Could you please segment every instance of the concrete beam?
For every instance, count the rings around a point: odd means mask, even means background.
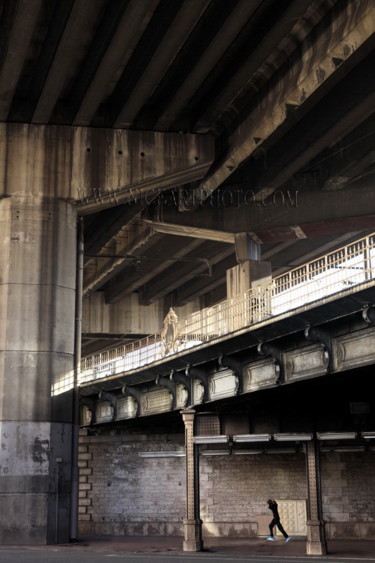
[[[84,38],[89,37],[93,30],[97,25],[98,16],[102,10],[102,5],[99,3],[94,3],[90,0],[80,0],[80,2],[74,2],[68,16],[64,14],[62,18],[61,25],[63,33],[60,41],[57,36],[54,41],[58,41],[56,52],[47,44],[45,48],[50,49],[51,53],[52,63],[46,74],[47,75],[39,96],[31,117],[32,123],[48,123],[56,103],[67,80],[71,77],[72,70],[80,60],[83,52],[87,49]]]
[[[372,185],[367,186],[340,190],[340,195],[334,192],[308,191],[277,191],[269,197],[258,201],[254,199],[254,193],[251,189],[233,191],[231,200],[226,199],[228,190],[217,192],[214,200],[190,212],[181,212],[172,208],[163,208],[163,216],[161,221],[158,209],[154,210],[153,227],[165,231],[169,229],[184,236],[193,236],[200,237],[208,229],[213,232],[218,232],[218,239],[224,233],[235,233],[246,232],[251,233],[262,242],[269,242],[318,236],[323,234],[340,233],[370,229],[374,228],[375,192]]]
[[[162,241],[163,235],[153,232],[152,229],[146,228],[129,240],[127,244],[121,249],[117,249],[112,253],[99,253],[95,256],[91,256],[92,260],[91,266],[86,267],[86,273],[83,286],[83,295],[98,289],[104,285],[111,279],[124,270],[126,266],[135,264],[137,260],[137,256],[142,256],[150,250],[154,251],[155,247]]]
[[[0,194],[9,195],[16,193],[37,194],[41,192],[76,202],[79,213],[83,215],[128,202],[135,203],[144,200],[148,203],[164,190],[202,178],[214,159],[214,138],[208,136],[140,131],[128,131],[105,129],[77,128],[47,125],[6,124],[2,123],[0,127]],[[21,160],[24,166],[19,166]]]
[[[140,257],[140,263],[136,270],[129,271],[128,275],[122,275],[121,280],[114,280],[106,290],[106,299],[108,303],[115,303],[138,289],[153,279],[160,274],[165,272],[171,265],[180,264],[184,261],[184,257],[188,261],[187,255],[203,244],[202,240],[196,239],[187,244],[185,240],[179,239],[172,241],[166,238],[148,257],[144,256]],[[193,257],[189,263],[190,267],[193,261]],[[164,258],[169,255],[171,258]]]
[[[246,38],[246,44],[250,43],[251,47],[247,52],[247,57],[226,82],[225,87],[220,89],[218,96],[214,94],[209,108],[196,124],[193,129],[203,133],[215,127],[216,117],[226,110],[230,112],[231,107],[239,96],[248,95],[248,100],[259,88],[259,83],[267,80],[272,72],[291,56],[295,48],[295,36],[301,42],[322,17],[327,9],[327,5],[323,7],[316,3],[308,0],[295,0],[284,5],[263,1],[258,5],[255,13],[250,19],[243,31]],[[260,27],[262,33],[257,32]]]
[[[192,198],[198,202],[203,200],[222,184],[225,180],[267,140],[283,127],[284,133],[294,122],[294,116],[290,109],[290,102],[297,109],[300,118],[314,104],[318,102],[353,65],[358,63],[360,48],[374,39],[374,29],[375,5],[370,1],[363,1],[354,12],[349,4],[334,17],[329,26],[325,29],[318,45],[306,39],[301,58],[296,61],[276,87],[271,90],[248,117],[244,119],[227,140],[226,144],[228,148],[225,157],[208,175],[197,189],[193,191]],[[337,67],[336,59],[340,55],[341,64]],[[366,49],[362,49],[362,58],[366,53]]]
[[[156,86],[168,69],[181,49],[187,37],[191,34],[205,10],[210,3],[209,0],[195,0],[195,3],[183,3],[174,19],[173,24],[167,30],[161,41],[149,62],[143,70],[143,75],[147,77],[146,79],[140,79],[127,100],[116,120],[114,127],[128,128],[132,125],[136,116],[144,104],[151,96]]]
[[[230,47],[232,43],[243,28],[245,22],[254,17],[254,11],[258,15],[264,8],[265,2],[238,2],[229,15],[223,28],[215,35],[203,54],[192,68],[189,74],[182,83],[177,91],[169,102],[167,109],[159,118],[154,127],[159,130],[168,130],[176,120],[182,111],[189,103],[193,98],[198,86],[202,85],[212,70],[219,62],[222,57]],[[219,111],[215,111],[215,117],[221,113],[221,108]]]
[[[104,292],[94,292],[83,299],[83,310],[82,331],[86,339],[91,336],[101,338],[119,338],[121,335],[122,343],[127,339],[137,339],[149,334],[158,332],[163,325],[163,320],[165,316],[164,302],[158,302],[148,307],[142,306],[139,302],[139,295],[134,293],[128,296],[114,305],[104,303]]]
[[[12,102],[14,93],[26,59],[33,31],[44,0],[34,0],[31,2],[27,0],[15,0],[3,8],[6,12],[12,11],[13,13],[9,15],[9,25],[6,31],[9,35],[7,43],[13,46],[5,54],[5,58],[2,60],[0,74],[0,121],[6,121]]]
[[[73,110],[75,115],[69,116],[74,119],[74,125],[86,126],[90,125],[94,115],[102,100],[105,96],[108,86],[114,79],[115,73],[123,71],[130,57],[132,51],[131,46],[137,44],[158,5],[158,0],[149,0],[146,2],[139,2],[139,0],[130,0],[126,9],[119,21],[116,29],[112,36],[112,39],[95,71],[95,76],[92,78],[83,77],[89,84],[81,104],[77,104]],[[133,22],[132,29],[129,28],[129,22]]]
[[[191,263],[182,264],[176,267],[176,271],[171,273],[165,277],[161,277],[156,281],[142,293],[141,298],[143,304],[147,305],[154,302],[168,294],[178,287],[189,281],[197,275],[209,274],[208,266],[212,266],[234,253],[234,248],[232,247],[222,249],[218,249],[216,253],[210,259],[208,264],[204,262],[200,265],[193,267]]]
[[[106,210],[101,213],[100,226],[94,221],[93,228],[89,223],[85,228],[85,237],[87,241],[85,245],[85,262],[89,261],[91,256],[97,255],[111,240],[116,238],[119,234],[123,232],[124,227],[133,221],[138,214],[143,210],[146,205],[145,201],[124,206],[120,206]]]

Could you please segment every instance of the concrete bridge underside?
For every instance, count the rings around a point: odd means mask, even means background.
[[[81,356],[158,330],[171,304],[183,316],[227,297],[227,271],[254,260],[270,261],[269,272],[276,275],[375,229],[373,122],[374,118],[374,4],[369,0],[287,0],[226,1],[210,0],[69,0],[65,2],[5,0],[0,9],[0,228],[3,251],[0,255],[0,426],[1,430],[0,495],[2,509],[0,541],[12,543],[55,543],[77,538],[78,455],[78,389],[52,398],[51,386],[68,373],[75,384]]]

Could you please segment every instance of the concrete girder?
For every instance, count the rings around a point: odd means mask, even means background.
[[[375,161],[375,150],[373,140],[375,125],[375,114],[371,118],[367,119],[347,136],[339,141],[338,145],[325,154],[319,155],[316,163],[312,162],[311,165],[312,173],[318,177],[320,186],[324,182],[322,190],[337,190],[342,188],[347,185],[362,179],[362,182],[367,182],[366,176],[372,171]]]
[[[73,175],[73,185],[79,199],[78,212],[83,215],[123,203],[134,202],[144,199],[148,204],[164,190],[202,178],[214,159],[214,148],[213,137],[205,137],[196,135],[138,131],[82,129],[76,130],[79,137],[77,149],[81,153],[74,158]],[[84,184],[79,185],[75,178],[81,178]]]
[[[127,131],[107,129],[77,128],[48,125],[29,125],[3,122],[0,126],[0,155],[3,168],[1,173],[0,194],[9,195],[22,192],[29,194],[63,198],[77,203],[79,214],[83,215],[128,202],[151,201],[163,190],[202,178],[214,159],[214,147],[213,138],[208,136],[140,131]],[[19,166],[21,160],[24,166]]]
[[[95,75],[89,84],[82,102],[79,107],[74,109],[75,116],[73,125],[86,126],[90,125],[93,117],[102,100],[105,96],[109,83],[113,82],[115,73],[123,71],[129,59],[132,50],[131,46],[137,44],[158,5],[159,0],[149,0],[146,2],[139,2],[139,0],[131,0],[122,16],[114,33],[109,46],[103,56],[96,70]],[[134,22],[130,30],[129,26],[129,21]]]
[[[254,199],[264,201],[272,195],[277,188],[282,188],[291,183],[298,181],[298,174],[309,168],[312,159],[319,157],[324,149],[332,146],[350,133],[357,124],[367,119],[372,115],[375,102],[375,80],[372,76],[367,80],[363,91],[355,93],[350,90],[351,86],[361,80],[363,69],[373,68],[365,62],[362,68],[357,67],[341,85],[341,91],[329,94],[324,98],[324,105],[314,109],[305,119],[298,122],[290,134],[285,136],[281,142],[264,154],[269,163],[266,170],[256,178],[254,189],[256,194]],[[303,136],[307,128],[309,132],[308,137]],[[326,114],[325,119],[321,119],[322,113]],[[292,177],[297,174],[297,178]],[[322,186],[318,184],[318,189]]]
[[[270,29],[262,23],[270,17],[270,8],[272,14],[277,6],[264,2],[258,7],[254,19],[258,18],[254,27],[252,19],[247,33],[247,37],[252,37],[258,25],[263,26],[263,32],[260,40],[255,40],[251,53],[228,82],[227,86],[210,105],[210,109],[206,112],[204,118],[199,120],[195,127],[198,132],[205,132],[213,126],[217,115],[230,106],[238,95],[244,95],[244,92],[254,91],[260,76],[267,79],[270,73],[292,54],[295,48],[296,37],[301,41],[322,16],[327,8],[327,4],[322,7],[320,2],[303,1],[295,0],[282,9],[282,15]]]
[[[66,87],[66,81],[70,79],[73,68],[80,64],[82,54],[88,49],[84,39],[89,37],[97,25],[98,17],[101,13],[103,8],[102,4],[97,2],[94,3],[90,0],[81,0],[78,2],[74,2],[72,7],[69,11],[69,15],[62,18],[61,26],[64,28],[62,36],[60,41],[58,41],[58,33],[55,39],[58,43],[56,51],[53,56],[53,61],[47,72],[46,80],[44,81],[42,90],[38,99],[36,106],[32,108],[32,116],[30,116],[32,123],[48,123],[52,114],[53,110],[62,90]],[[44,47],[53,52],[49,44]],[[67,16],[67,22],[64,21]]]
[[[149,99],[161,77],[165,74],[182,47],[186,39],[190,34],[206,9],[209,4],[209,0],[195,0],[195,3],[183,3],[174,19],[173,24],[166,32],[161,42],[152,57],[149,63],[144,69],[144,73],[148,78],[145,80],[141,78],[129,97],[117,118],[114,127],[127,128],[132,125],[137,114],[145,102]]]
[[[279,84],[268,93],[250,115],[244,119],[227,140],[227,153],[220,165],[216,166],[193,192],[192,196],[198,203],[208,197],[246,160],[268,139],[281,129],[289,128],[294,122],[294,114],[288,106],[292,100],[300,116],[323,96],[354,64],[358,64],[361,47],[374,38],[374,27],[375,7],[371,1],[363,0],[354,12],[350,6],[338,13],[326,30],[319,49],[306,38],[302,58],[295,62]],[[338,68],[335,61],[339,53],[343,61]],[[362,48],[362,57],[366,55],[366,49]]]
[[[222,207],[219,198],[216,206],[208,205],[201,206],[192,212],[183,212],[169,208],[163,209],[163,219],[159,223],[160,227],[155,226],[158,220],[158,212],[155,213],[155,220],[151,223],[156,229],[166,231],[170,228],[176,234],[180,232],[181,236],[191,236],[200,237],[208,229],[213,232],[218,231],[218,237],[222,237],[224,233],[236,233],[249,232],[262,242],[271,242],[275,240],[293,240],[325,234],[364,230],[374,228],[375,192],[372,185],[353,189],[340,189],[340,197],[334,192],[308,191],[296,191],[292,193],[275,192],[271,198],[255,202],[252,191],[247,198],[242,193],[238,202],[234,199],[234,204]],[[324,196],[324,205],[321,204]]]
[[[345,234],[334,238],[329,237],[329,241],[324,244],[320,244],[318,248],[314,245],[312,250],[302,249],[301,253],[297,259],[293,251],[293,241],[281,243],[286,245],[286,246],[283,252],[282,260],[283,266],[277,267],[273,270],[273,277],[274,277],[287,271],[291,267],[296,267],[306,263],[306,261],[312,260],[317,257],[318,252],[320,256],[337,249],[340,245],[344,245],[353,239],[353,233],[349,232],[345,232]],[[288,251],[291,251],[291,253],[288,258]]]
[[[95,223],[95,229],[91,229],[89,223],[85,234],[88,240],[85,245],[85,262],[88,262],[92,256],[96,256],[110,241],[120,235],[126,225],[132,222],[135,218],[147,205],[145,202],[137,202],[139,203],[130,204],[126,206],[121,206],[107,210],[102,212],[101,217],[100,227]]]
[[[133,292],[166,270],[169,266],[173,265],[180,260],[183,261],[188,254],[202,245],[204,241],[197,239],[190,241],[187,245],[184,240],[173,241],[173,243],[168,239],[164,239],[156,250],[149,257],[140,256],[140,266],[136,271],[132,271],[121,280],[108,287],[105,292],[107,303],[115,303],[127,295]],[[164,256],[172,256],[166,260]],[[157,264],[154,263],[157,259]]]
[[[195,276],[204,274],[207,270],[207,263],[202,263],[202,264],[192,269],[191,264],[181,265],[178,270],[178,276],[170,275],[167,280],[165,277],[160,278],[142,293],[141,300],[143,304],[147,305],[154,302],[163,297],[190,280]],[[229,255],[234,253],[234,247],[230,247],[219,251],[208,261],[211,267],[228,257]]]
[[[294,126],[293,130],[278,143],[241,168],[233,178],[233,190],[243,185],[243,189],[254,193],[254,199],[267,203],[267,195],[271,194],[275,187],[287,194],[296,191],[322,191],[343,188],[357,188],[357,179],[362,178],[362,187],[371,184],[367,176],[373,167],[374,160],[371,139],[374,133],[374,115],[367,117],[368,112],[373,113],[372,92],[375,87],[375,81],[370,77],[361,93],[354,91],[353,84],[360,80],[371,66],[367,60],[359,72],[355,71],[340,84],[340,90],[333,92],[307,116]],[[265,186],[269,188],[263,189],[259,195],[255,194]],[[326,115],[323,120],[320,115]],[[310,132],[305,137],[305,131]],[[268,199],[272,201],[272,194]],[[251,178],[251,186],[248,179]]]
[[[202,278],[192,281],[186,286],[177,290],[174,296],[174,302],[179,306],[184,305],[217,288],[218,287],[226,285],[226,271],[234,266],[236,263],[234,256],[231,256],[220,262],[213,268],[212,277],[208,284],[207,278]],[[267,260],[285,248],[291,246],[292,242],[285,242],[280,244],[268,251],[262,254],[262,260]]]
[[[220,285],[225,284],[226,271],[231,268],[237,263],[233,254],[220,262],[218,262],[212,270],[212,276],[208,282],[207,277],[201,277],[191,281],[190,283],[177,290],[173,297],[173,301],[177,306],[181,306],[191,302],[214,289]]]
[[[189,102],[193,97],[198,85],[201,85],[237,36],[246,21],[253,16],[254,12],[258,13],[261,9],[258,2],[242,2],[238,3],[226,21],[225,28],[221,29],[216,35],[194,67],[181,85],[179,90],[175,94],[166,111],[160,116],[154,127],[159,130],[166,130],[172,125],[181,111]],[[264,2],[261,3],[263,8]],[[219,112],[214,115],[217,116]]]
[[[187,236],[205,239],[206,240],[214,240],[220,242],[225,242],[233,245],[236,239],[233,233],[216,230],[206,229],[203,228],[195,229],[195,227],[181,226],[177,224],[164,223],[162,219],[155,220],[145,219],[145,222],[149,224],[155,231],[172,235]],[[164,216],[164,210],[163,212],[161,216]],[[159,213],[157,213],[157,214],[159,218]]]
[[[10,109],[13,97],[26,57],[27,52],[30,47],[30,42],[33,30],[43,4],[43,0],[33,0],[33,2],[26,0],[17,0],[19,1],[9,3],[10,9],[15,11],[11,18],[11,24],[9,27],[9,36],[8,43],[12,45],[12,49],[7,50],[5,58],[2,62],[0,74],[0,121],[6,121]]]
[[[112,344],[119,344],[115,341],[121,339],[124,345],[127,339],[134,340],[158,332],[163,325],[163,320],[165,316],[164,304],[163,301],[154,303],[150,306],[146,307],[139,303],[139,293],[134,293],[124,298],[119,302],[115,304],[111,304],[105,303],[105,296],[103,291],[95,291],[84,297],[83,302],[83,312],[82,331],[85,338],[94,337],[101,338],[105,336],[110,339],[113,338],[113,343],[106,341],[105,348]],[[103,341],[101,347],[103,349]]]
[[[122,249],[113,253],[113,255],[103,253],[99,253],[96,257],[96,267],[88,269],[89,273],[84,281],[83,292],[84,295],[101,287],[120,272],[129,264],[133,264],[139,254],[141,255],[153,248],[162,241],[163,235],[153,232],[152,229],[147,228],[142,231]]]

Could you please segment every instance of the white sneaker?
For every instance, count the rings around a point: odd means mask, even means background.
[[[268,538],[267,536],[267,541],[275,541],[275,538],[271,536],[269,536]]]
[[[291,539],[291,537],[289,536],[285,539],[285,543],[289,542]]]

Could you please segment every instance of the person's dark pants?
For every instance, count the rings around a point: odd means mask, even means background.
[[[274,536],[273,532],[273,528],[276,526],[286,539],[288,536],[281,524],[280,519],[274,518],[269,525],[270,532],[270,536],[272,537]]]

